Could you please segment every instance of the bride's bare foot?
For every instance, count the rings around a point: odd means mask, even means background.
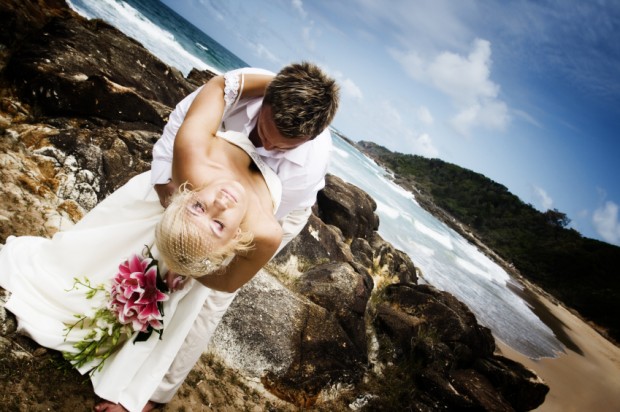
[[[160,408],[164,405],[163,404],[152,402],[154,401],[149,401],[145,407],[143,408],[142,412],[150,412]]]
[[[114,403],[111,402],[106,400],[102,400],[101,402],[97,403],[94,407],[94,411],[97,412],[129,412],[122,405]]]
[[[95,412],[127,412],[127,410],[120,404],[113,403],[107,400],[103,400],[96,404],[94,408]],[[157,403],[149,401],[145,406],[141,412],[149,412],[153,411],[162,406],[162,404]]]

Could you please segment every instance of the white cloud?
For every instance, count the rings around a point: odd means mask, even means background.
[[[433,143],[429,135],[424,133],[416,137],[410,138],[411,145],[415,153],[423,156],[433,158],[438,156],[439,152]]]
[[[551,209],[553,205],[553,200],[543,188],[537,186],[533,186],[534,196],[537,202],[542,206],[542,210],[545,211]]]
[[[363,95],[361,90],[351,79],[347,78],[340,81],[339,83],[344,94],[353,98],[362,100]]]
[[[304,10],[302,0],[291,0],[291,3],[294,9],[299,13],[301,17],[305,19],[307,15],[306,11]]]
[[[250,49],[252,49],[255,54],[259,57],[275,63],[280,64],[280,59],[277,58],[266,46],[261,43],[250,43]]]
[[[598,234],[606,241],[613,244],[620,245],[620,224],[618,220],[618,210],[619,208],[617,204],[611,201],[607,201],[603,206],[594,211],[592,218],[592,221]]]
[[[489,101],[474,104],[465,108],[452,118],[450,122],[457,132],[468,137],[471,133],[472,129],[480,127],[490,130],[504,130],[509,120],[508,109],[505,103],[500,101]]]
[[[433,59],[426,61],[415,51],[403,53],[393,49],[389,51],[393,58],[398,61],[409,76],[420,82],[429,82],[438,90],[451,99],[458,112],[450,122],[461,135],[469,135],[474,128],[482,128],[503,131],[510,120],[509,110],[506,104],[498,98],[500,87],[490,79],[491,69],[491,45],[489,41],[477,38],[473,43],[470,53],[466,56],[446,51],[439,54]]]
[[[434,119],[429,109],[425,106],[420,106],[420,107],[416,109],[416,113],[417,117],[423,124],[427,125],[431,125],[434,123]]]
[[[332,72],[328,69],[324,68],[327,72],[331,72],[332,76],[335,78],[338,84],[341,88],[342,94],[357,100],[363,100],[363,94],[361,90],[353,80],[344,76],[343,72],[337,71]]]
[[[400,51],[395,49],[388,49],[388,53],[401,65],[404,70],[409,76],[415,80],[420,81],[424,81],[426,77],[426,66],[425,61],[421,58],[417,52],[413,51],[406,53]]]
[[[435,147],[431,138],[427,133],[415,133],[410,126],[405,123],[398,109],[390,101],[384,100],[378,104],[374,110],[378,124],[381,124],[384,131],[384,140],[391,142],[387,144],[392,150],[403,152],[410,152],[427,157],[437,157],[439,153],[438,149]]]
[[[463,57],[457,54],[449,52],[443,52],[429,64],[427,72],[434,85],[440,90],[454,99],[460,105],[472,105],[485,98],[490,99],[496,98],[500,87],[489,79],[491,62],[491,47],[489,41],[478,39],[473,43],[473,49],[467,57]]]

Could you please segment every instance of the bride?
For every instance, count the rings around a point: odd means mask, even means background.
[[[206,139],[193,133],[191,121],[180,129],[174,148],[172,183],[181,188],[165,212],[150,182],[149,172],[137,176],[105,199],[72,228],[58,233],[51,239],[26,236],[9,238],[0,252],[0,286],[12,293],[5,307],[17,316],[20,330],[43,346],[64,352],[71,359],[96,322],[82,329],[75,327],[68,331],[68,326],[76,323],[76,315],[87,316],[108,303],[109,295],[85,298],[85,289],[75,289],[75,278],[87,278],[90,285],[107,285],[132,254],[139,253],[148,247],[163,273],[169,269],[171,273],[187,276],[182,288],[170,293],[163,304],[163,334],[153,333],[144,341],[134,341],[137,332],[107,358],[100,368],[89,361],[78,368],[81,373],[90,372],[95,393],[102,398],[122,405],[130,410],[141,410],[170,366],[207,296],[218,299],[218,291],[199,284],[216,285],[218,290],[234,290],[247,281],[272,257],[280,243],[282,231],[274,216],[281,194],[281,185],[276,174],[262,162],[246,135],[234,132],[218,133]],[[235,276],[219,276],[232,258],[235,262]]]

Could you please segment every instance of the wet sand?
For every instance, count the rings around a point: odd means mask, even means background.
[[[564,342],[567,347],[564,353],[559,353],[557,358],[544,358],[537,360],[530,359],[497,340],[498,350],[502,355],[519,362],[536,372],[550,388],[544,403],[535,411],[544,412],[620,412],[620,349],[597,333],[592,327],[568,310],[530,289],[531,295],[535,296],[539,310],[543,310],[555,318],[555,324],[550,326],[554,329],[562,328]]]

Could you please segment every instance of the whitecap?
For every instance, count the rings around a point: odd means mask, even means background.
[[[385,203],[378,201],[375,200],[377,204],[377,212],[380,216],[384,216],[392,219],[396,219],[400,216],[400,212],[396,209],[385,204]]]
[[[205,51],[209,51],[209,49],[205,46],[198,42],[195,42],[195,45],[199,48]]]
[[[332,146],[332,152],[336,154],[340,157],[345,159],[348,158],[349,158],[350,154],[345,151],[334,146]]]
[[[447,249],[449,250],[453,250],[453,246],[452,244],[451,237],[447,234],[443,234],[436,231],[416,220],[414,224],[415,229],[439,243]]]
[[[489,273],[471,262],[457,256],[455,260],[460,267],[464,269],[470,273],[484,278],[489,281],[495,280],[493,276]]]

